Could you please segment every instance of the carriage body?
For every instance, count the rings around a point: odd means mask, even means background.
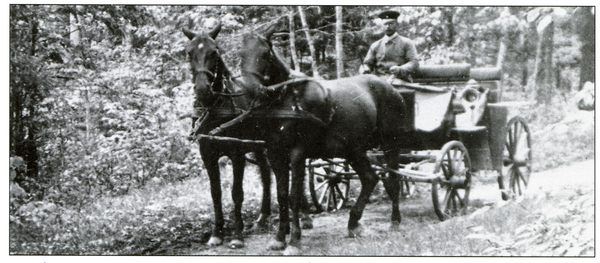
[[[501,95],[500,83],[502,74],[500,68],[489,68],[471,69],[469,64],[458,64],[454,65],[423,65],[412,81],[420,86],[439,88],[439,91],[425,90],[417,90],[391,82],[404,97],[408,113],[404,121],[405,130],[407,130],[406,137],[402,146],[403,152],[441,149],[445,143],[454,140],[461,141],[467,149],[471,158],[472,170],[496,170],[501,171],[502,166],[504,143],[506,136],[506,127],[508,111],[507,107],[499,103]]]

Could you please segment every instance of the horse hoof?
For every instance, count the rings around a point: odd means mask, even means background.
[[[301,251],[301,249],[295,246],[291,246],[291,245],[284,250],[283,255],[290,256],[297,256],[302,254]]]
[[[348,229],[348,237],[351,238],[360,237],[362,235],[363,229],[362,225],[360,225],[353,229]]]
[[[400,223],[398,222],[392,222],[389,229],[390,232],[399,232],[400,230]]]
[[[218,246],[222,244],[223,242],[224,241],[220,238],[216,237],[211,237],[207,243],[207,245],[212,246]]]
[[[228,247],[232,249],[239,249],[244,247],[245,245],[243,241],[238,239],[234,239],[229,243]]]
[[[287,247],[286,246],[285,242],[277,241],[278,240],[274,240],[270,242],[268,249],[271,250],[283,250]]]

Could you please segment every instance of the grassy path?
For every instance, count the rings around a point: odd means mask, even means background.
[[[303,231],[303,255],[348,255],[439,256],[570,256],[591,255],[593,250],[593,218],[594,162],[590,160],[533,174],[528,190],[525,196],[506,202],[501,200],[497,185],[489,180],[476,183],[473,189],[471,200],[475,207],[470,215],[439,222],[433,211],[427,186],[419,187],[421,193],[401,202],[403,221],[399,232],[389,232],[389,201],[382,200],[368,205],[361,221],[366,230],[362,238],[345,238],[349,209],[344,209],[336,213],[313,215],[315,229]],[[282,255],[282,252],[266,250],[266,246],[272,234],[252,235],[246,239],[247,247],[240,250],[231,250],[225,247],[208,248],[204,246],[185,252],[194,255]]]

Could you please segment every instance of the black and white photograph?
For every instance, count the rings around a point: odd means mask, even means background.
[[[282,5],[209,3],[181,4],[32,4],[7,4],[9,16],[9,161],[8,254],[9,261],[61,262],[64,256],[145,256],[141,260],[241,260],[280,260],[283,256],[299,262],[323,261],[335,257],[410,257],[547,258],[552,257],[595,258],[595,35],[596,29],[595,6],[507,5],[420,5],[416,2],[397,2],[410,5],[370,5],[366,2],[346,3],[355,5],[306,5],[281,2]],[[102,257],[98,260],[139,260],[135,257]],[[79,262],[87,257],[64,257]]]

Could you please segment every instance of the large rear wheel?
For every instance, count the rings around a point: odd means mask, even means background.
[[[434,174],[438,174],[441,171],[443,175],[436,179],[432,183],[432,198],[435,211],[438,217],[442,221],[455,216],[459,216],[465,214],[467,210],[471,185],[471,162],[466,148],[460,141],[450,141],[444,145],[442,149],[437,156],[434,170]]]
[[[509,182],[508,186],[511,192],[515,195],[522,195],[529,183],[532,166],[532,150],[531,135],[530,130],[526,122],[523,118],[516,116],[511,119],[507,124],[507,129],[505,147],[503,155],[503,175],[508,177]]]

